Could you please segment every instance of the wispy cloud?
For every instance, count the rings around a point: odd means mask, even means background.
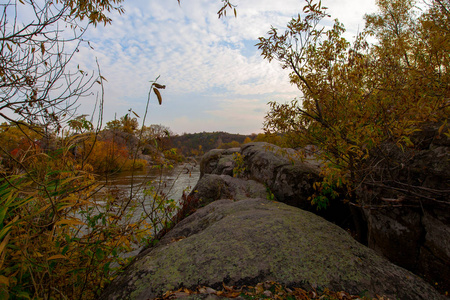
[[[238,2],[238,18],[217,19],[216,12],[220,6],[220,1],[199,0],[195,1],[182,1],[180,7],[176,0],[159,1],[134,0],[125,2],[125,15],[113,15],[113,25],[104,27],[90,28],[87,36],[95,50],[81,48],[74,61],[87,69],[94,68],[96,57],[108,81],[105,85],[105,119],[112,119],[115,113],[123,116],[128,108],[143,113],[151,80],[160,75],[160,82],[168,86],[163,93],[164,103],[161,107],[152,102],[148,123],[162,123],[178,133],[202,131],[220,130],[244,133],[259,131],[267,108],[266,103],[271,100],[287,101],[299,95],[297,89],[288,83],[288,70],[283,70],[275,63],[269,63],[261,58],[256,48],[257,38],[264,35],[272,25],[282,27],[301,10],[304,1],[296,0],[275,1],[271,0],[249,0]],[[362,26],[362,14],[350,0],[323,1],[341,21]],[[367,7],[361,0],[357,6]],[[89,106],[83,104],[82,109],[89,110]],[[341,6],[346,6],[348,10],[342,10]]]

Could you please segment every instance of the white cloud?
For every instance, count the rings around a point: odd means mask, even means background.
[[[298,90],[289,84],[287,71],[280,68],[276,62],[269,63],[262,58],[254,45],[258,37],[264,35],[273,26],[282,27],[301,10],[304,0],[248,0],[238,2],[238,18],[230,17],[218,20],[216,12],[221,6],[220,1],[197,0],[181,1],[180,7],[176,0],[158,1],[134,0],[125,2],[125,15],[113,15],[113,25],[105,27],[90,28],[87,37],[91,40],[95,50],[81,49],[74,61],[87,69],[95,68],[96,56],[108,81],[105,85],[105,119],[112,119],[115,113],[122,116],[129,107],[144,112],[150,81],[161,75],[160,82],[167,85],[167,90],[163,91],[164,105],[152,111],[148,123],[161,123],[172,128],[176,132],[186,132],[220,130],[229,130],[248,133],[261,128],[267,101],[278,99],[285,101],[298,96]],[[324,4],[330,7],[330,13],[344,23],[348,22],[354,32],[363,26],[362,16],[365,8],[372,9],[373,1],[358,2],[358,8],[349,0],[323,0]]]

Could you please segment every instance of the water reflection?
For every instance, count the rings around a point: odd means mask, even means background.
[[[177,200],[181,198],[183,191],[191,189],[195,186],[200,176],[200,172],[198,164],[184,163],[175,166],[172,168],[165,168],[161,169],[151,167],[144,170],[122,172],[108,177],[103,181],[107,187],[114,189],[125,197],[129,197],[131,192],[134,198],[135,197],[141,198],[144,190],[148,188],[150,183],[157,189],[159,189],[167,194],[168,198]]]

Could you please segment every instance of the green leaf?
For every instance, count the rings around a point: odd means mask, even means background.
[[[97,259],[99,260],[103,260],[105,256],[105,255],[104,251],[100,248],[97,248],[96,252],[95,253]]]

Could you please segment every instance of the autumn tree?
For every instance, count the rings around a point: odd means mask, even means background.
[[[11,1],[3,5],[0,20],[0,91],[1,95],[0,106],[0,116],[9,121],[15,121],[19,119],[30,124],[54,125],[58,127],[59,122],[70,117],[74,111],[77,99],[86,94],[97,79],[82,70],[68,71],[68,64],[83,42],[83,35],[89,25],[107,24],[112,21],[106,14],[114,9],[122,14],[121,0],[102,1],[98,0],[82,1],[24,1]],[[28,20],[22,19],[24,15],[30,16]]]
[[[378,0],[379,12],[365,17],[366,27],[351,43],[343,37],[346,28],[336,19],[331,27],[320,25],[329,16],[321,3],[308,0],[303,12],[289,22],[284,33],[273,27],[266,37],[261,37],[258,46],[264,58],[279,61],[283,67],[291,70],[290,79],[300,90],[302,96],[288,103],[270,102],[271,108],[265,119],[266,132],[282,133],[297,145],[315,144],[321,148],[318,158],[327,163],[322,171],[325,179],[321,187],[338,186],[346,183],[350,191],[370,170],[362,174],[358,172],[372,150],[387,142],[403,147],[415,147],[410,137],[426,122],[446,122],[449,115],[450,83],[450,37],[449,32],[450,3],[444,0],[433,0],[427,9],[421,13],[415,6],[412,0]],[[369,38],[376,39],[374,44],[369,43]]]
[[[153,140],[158,139],[162,139],[166,137],[169,137],[174,135],[171,129],[167,126],[166,126],[159,124],[151,124],[151,125],[143,127],[143,139],[148,142],[150,142]]]
[[[246,144],[252,142],[252,139],[250,137],[246,137],[244,141],[243,140],[243,144]]]
[[[85,69],[68,70],[68,65],[82,44],[88,42],[83,40],[83,36],[89,26],[101,24],[107,25],[112,21],[108,15],[112,11],[123,13],[122,0],[85,0],[81,1],[69,0],[41,1],[23,0],[1,3],[0,31],[0,116],[4,119],[10,121],[21,120],[31,124],[42,124],[59,126],[59,122],[72,116],[76,108],[76,102],[82,96],[87,94],[94,83],[103,79],[100,75],[88,74]],[[219,17],[226,15],[228,9],[235,10],[235,6],[227,0],[222,2],[222,6],[218,13]],[[27,15],[28,19],[22,17]]]
[[[134,134],[139,127],[139,123],[136,117],[131,117],[130,114],[126,114],[123,116],[119,118],[121,119],[117,120],[113,120],[106,123],[106,125],[105,129],[110,130],[116,130],[131,134]]]
[[[143,144],[144,143],[156,148],[159,151],[164,151],[170,149],[172,145],[171,139],[174,134],[170,128],[166,126],[159,124],[152,124],[148,126],[144,126],[141,130]]]
[[[5,168],[0,171],[0,299],[15,298],[93,298],[106,280],[94,270],[104,265],[106,273],[112,274],[108,264],[115,259],[110,250],[123,251],[109,243],[124,237],[117,231],[107,231],[112,234],[105,240],[105,228],[113,228],[114,224],[95,229],[86,221],[95,215],[92,210],[96,206],[92,196],[98,192],[98,185],[92,174],[92,167],[88,164],[79,164],[73,158],[75,146],[86,137],[79,133],[55,139],[55,133],[69,120],[67,126],[78,132],[79,120],[73,119],[77,99],[88,93],[91,86],[103,78],[79,70],[69,71],[67,66],[83,42],[82,37],[88,26],[109,23],[108,13],[114,9],[122,13],[121,0],[55,1],[8,1],[1,5],[0,32],[0,117],[9,122],[2,125],[0,150]],[[49,139],[43,137],[53,137],[54,146],[50,147]],[[81,223],[85,225],[83,233],[79,232]],[[95,258],[88,253],[100,254]]]

